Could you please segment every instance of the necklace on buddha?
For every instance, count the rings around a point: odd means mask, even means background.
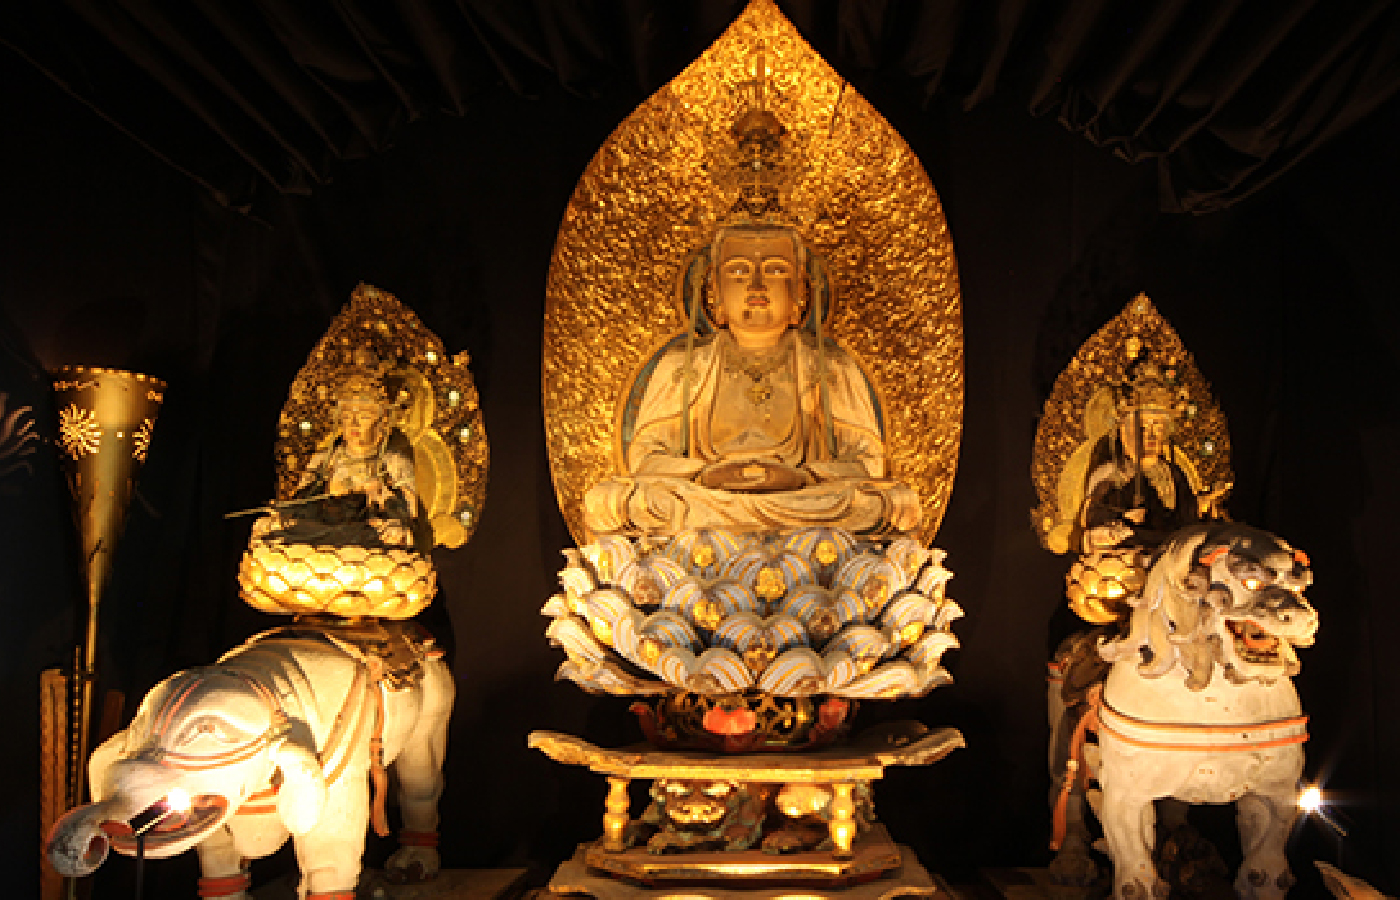
[[[786,348],[782,352],[754,357],[747,357],[737,352],[727,355],[724,368],[726,373],[735,376],[742,372],[751,382],[744,390],[746,398],[755,406],[763,406],[773,395],[771,375],[785,365],[789,354]]]

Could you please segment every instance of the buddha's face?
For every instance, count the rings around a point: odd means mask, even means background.
[[[718,263],[715,274],[717,324],[727,327],[738,345],[751,348],[760,348],[774,345],[787,329],[800,321],[799,277],[796,248],[793,237],[785,232],[738,232],[724,236],[718,248]]]
[[[382,436],[382,423],[384,415],[384,408],[382,404],[369,399],[351,399],[340,402],[338,409],[339,421],[342,435],[348,449],[358,455],[376,448]]]
[[[1145,409],[1125,417],[1120,425],[1120,439],[1127,454],[1144,465],[1151,464],[1162,456],[1170,430],[1172,421],[1171,413],[1163,410]],[[1134,433],[1135,429],[1139,430],[1140,436]]]

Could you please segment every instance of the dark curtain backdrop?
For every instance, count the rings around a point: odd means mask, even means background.
[[[306,192],[332,178],[338,161],[383,151],[402,136],[406,124],[437,112],[470,117],[476,103],[500,85],[533,98],[560,87],[578,97],[601,97],[619,89],[652,92],[703,50],[744,5],[736,0],[648,0],[552,2],[501,0],[342,0],[331,5],[278,0],[253,3],[222,0],[12,0],[0,7],[0,38],[105,117],[233,207],[271,216],[270,195]],[[1132,161],[1156,160],[1164,208],[1200,212],[1222,208],[1252,193],[1376,107],[1400,85],[1400,16],[1390,0],[786,0],[780,5],[800,29],[862,90],[878,79],[895,80],[925,104],[942,95],[970,109],[1001,93]]]
[[[544,727],[615,745],[639,737],[622,700],[591,697],[551,676],[563,656],[547,646],[540,615],[569,537],[557,510],[544,453],[538,355],[545,275],[557,223],[579,173],[614,126],[681,62],[636,64],[643,75],[561,84],[520,62],[528,90],[482,84],[454,116],[426,109],[378,155],[331,163],[320,149],[310,195],[259,194],[258,222],[231,209],[111,127],[14,54],[0,54],[0,107],[8,134],[0,149],[0,386],[11,406],[30,404],[46,437],[54,426],[42,368],[78,362],[145,370],[171,383],[105,604],[103,686],[127,692],[127,716],[148,686],[178,668],[207,662],[251,634],[278,623],[238,601],[233,576],[249,523],[222,517],[271,495],[276,420],[292,377],[358,280],[397,293],[453,351],[470,350],[492,447],[491,482],[478,536],[464,549],[439,553],[442,593],[428,623],[452,644],[459,691],[449,752],[442,846],[448,866],[532,865],[539,878],[601,827],[603,780],[525,749],[525,734]],[[955,628],[964,646],[947,657],[957,682],[920,701],[865,705],[863,721],[897,717],[962,728],[970,746],[930,769],[893,771],[877,790],[883,819],[933,869],[970,881],[977,867],[1044,864],[1048,834],[1044,660],[1064,622],[1062,580],[1066,562],[1039,549],[1030,529],[1030,447],[1041,402],[1075,348],[1140,290],[1149,293],[1193,351],[1230,417],[1237,474],[1234,516],[1281,533],[1312,556],[1322,631],[1296,682],[1313,721],[1308,770],[1338,792],[1351,828],[1344,865],[1393,893],[1400,889],[1400,802],[1392,763],[1400,749],[1394,657],[1393,512],[1399,502],[1400,274],[1394,255],[1400,113],[1394,101],[1263,190],[1210,216],[1162,213],[1157,171],[1117,159],[1046,118],[1027,116],[1022,99],[980,96],[969,112],[962,97],[882,75],[862,88],[920,155],[945,204],[962,274],[967,354],[965,434],[957,483],[937,544],[949,552],[953,594],[969,613]],[[0,665],[14,739],[0,744],[6,790],[0,833],[15,897],[37,892],[37,678],[40,667],[65,663],[79,594],[73,534],[49,449],[38,449],[27,468],[0,474]],[[147,897],[189,896],[197,875],[193,854],[147,866]],[[1335,852],[1314,823],[1301,826],[1293,846],[1298,875]],[[129,893],[131,862],[115,858],[98,875],[102,896]],[[254,867],[260,881],[292,866],[285,855]],[[726,20],[717,13],[709,30],[688,38],[697,52]],[[370,839],[369,860],[383,860],[392,842]]]

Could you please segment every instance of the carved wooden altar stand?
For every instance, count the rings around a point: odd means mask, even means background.
[[[944,728],[905,740],[885,740],[884,745],[860,742],[804,752],[731,754],[656,749],[646,744],[606,750],[574,736],[544,731],[531,733],[528,744],[560,763],[585,766],[609,779],[602,839],[583,846],[557,870],[548,888],[554,894],[584,894],[604,900],[629,900],[670,895],[683,885],[687,896],[773,898],[791,895],[791,888],[801,888],[803,896],[839,895],[846,900],[881,900],[901,896],[936,896],[941,892],[910,850],[894,844],[878,822],[858,835],[853,794],[858,784],[878,781],[890,765],[929,766],[965,744],[957,729]],[[832,849],[778,854],[757,849],[657,854],[644,847],[627,847],[625,837],[631,819],[628,786],[632,779],[726,781],[742,784],[812,784],[830,788],[833,796],[828,825]]]

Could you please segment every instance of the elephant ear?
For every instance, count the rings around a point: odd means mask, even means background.
[[[326,800],[326,787],[323,772],[307,727],[302,723],[294,728],[272,753],[272,758],[281,773],[281,783],[277,800],[279,815],[284,825],[293,836],[300,836],[311,830],[320,819]]]

